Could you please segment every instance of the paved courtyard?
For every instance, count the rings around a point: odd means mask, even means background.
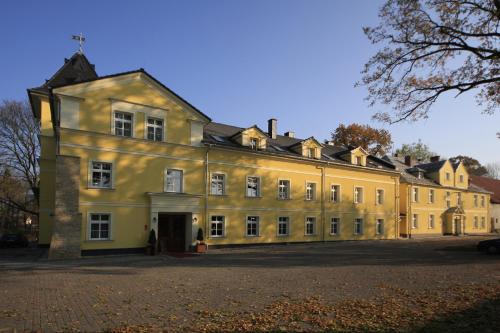
[[[0,250],[0,331],[129,331],[166,329],[170,331],[202,330],[211,331],[253,330],[260,329],[309,331],[332,327],[313,318],[324,318],[331,325],[337,325],[336,321],[347,320],[341,306],[347,307],[347,302],[357,308],[370,309],[372,300],[380,313],[389,312],[406,311],[397,316],[403,323],[406,315],[417,319],[420,329],[433,316],[430,303],[434,300],[440,304],[435,310],[440,313],[450,304],[454,313],[472,307],[485,306],[485,311],[500,313],[500,256],[484,255],[475,251],[475,244],[484,237],[471,237],[412,240],[347,242],[253,247],[211,250],[205,255],[180,258],[165,256],[133,256],[97,257],[66,261],[47,261],[39,250]],[[498,322],[494,317],[489,321],[480,318],[482,327],[480,331],[499,331]],[[404,303],[418,297],[423,300],[414,304],[415,309],[405,309]],[[369,322],[381,320],[365,317],[366,322],[360,329],[370,331]],[[379,327],[395,328],[396,323],[388,322]],[[226,326],[225,321],[238,321],[238,326]],[[292,317],[280,327],[276,322]],[[411,329],[415,323],[414,319],[404,327]],[[275,319],[263,319],[266,313],[273,315]],[[413,313],[422,308],[422,315]],[[287,312],[302,311],[300,315]],[[285,326],[291,323],[297,326]]]

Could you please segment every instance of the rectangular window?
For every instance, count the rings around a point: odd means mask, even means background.
[[[211,222],[210,229],[211,229],[210,233],[211,237],[224,237],[225,233],[225,217],[223,216],[211,216]]]
[[[259,141],[258,138],[250,138],[250,145],[251,149],[256,150],[257,150],[259,145]]]
[[[446,180],[449,181],[451,177],[450,173],[448,172],[446,172]]]
[[[279,217],[278,220],[278,236],[287,236],[289,233],[289,217]]]
[[[478,229],[479,225],[479,221],[477,216],[474,216],[473,223],[473,227],[474,229]]]
[[[307,157],[311,158],[315,158],[315,153],[316,149],[314,148],[308,148],[307,151]]]
[[[485,207],[485,196],[481,196],[481,207]]]
[[[384,202],[384,190],[382,189],[377,189],[376,192],[376,204],[378,205],[382,205]]]
[[[165,192],[170,192],[181,193],[182,191],[183,175],[183,171],[181,170],[169,169],[166,170],[165,185]]]
[[[336,217],[332,217],[334,218],[331,218],[330,231],[330,235],[339,235],[340,231],[340,218]]]
[[[278,199],[283,200],[290,199],[290,181],[288,180],[279,180],[278,185]]]
[[[481,226],[480,224],[481,229],[485,229],[486,225],[486,221],[485,217],[481,217]]]
[[[335,203],[341,202],[340,201],[340,186],[338,185],[331,185],[331,201]]]
[[[462,183],[464,182],[464,175],[459,175],[459,182]]]
[[[358,204],[363,202],[363,188],[361,187],[355,187],[354,190],[354,203]]]
[[[91,162],[91,181],[92,187],[101,188],[112,188],[112,164],[110,163],[100,162]]]
[[[354,235],[362,235],[363,231],[363,219],[361,218],[356,218],[354,221]]]
[[[155,118],[148,118],[147,121],[147,136],[148,140],[159,141],[163,141],[163,120]]]
[[[306,217],[305,230],[305,235],[314,235],[315,233],[315,224],[316,218],[314,217]]]
[[[211,194],[214,195],[224,195],[225,193],[225,175],[223,174],[214,173],[211,177]]]
[[[418,216],[417,214],[413,214],[412,218],[412,222],[411,226],[413,230],[414,229],[418,228]]]
[[[115,112],[114,117],[115,126],[114,127],[115,131],[115,135],[120,136],[128,137],[132,137],[132,124],[133,118],[132,114],[121,112]]]
[[[260,195],[260,178],[258,177],[250,176],[252,177],[247,177],[246,194],[247,197],[259,197]]]
[[[417,188],[413,188],[412,191],[412,201],[414,202],[418,202],[419,198],[419,189]]]
[[[376,222],[375,231],[376,229],[376,235],[382,235],[384,232],[384,220],[382,219],[377,219]]]
[[[458,207],[460,205],[462,205],[462,197],[461,193],[457,193],[457,203]]]
[[[317,184],[308,182],[307,184],[306,182],[306,195],[305,199],[308,200],[315,200],[316,190],[316,185]]]
[[[448,190],[446,193],[446,207],[449,208],[451,207],[451,194]]]
[[[435,215],[431,214],[429,216],[429,222],[428,227],[429,229],[433,229],[435,226]]]
[[[246,236],[250,236],[252,237],[259,236],[259,217],[257,216],[249,216],[247,217],[246,228]]]
[[[474,195],[473,199],[474,205],[474,207],[478,207],[478,195]]]
[[[110,214],[106,214],[92,213],[90,216],[90,229],[89,240],[110,240],[110,222],[111,224]]]
[[[433,189],[429,189],[429,203],[434,203],[435,199],[435,193]]]
[[[362,165],[362,158],[359,156],[355,156],[355,164],[358,165]]]

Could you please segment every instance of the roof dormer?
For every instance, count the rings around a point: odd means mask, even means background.
[[[232,138],[235,142],[239,143],[240,145],[248,147],[254,150],[265,150],[267,146],[267,136],[261,129],[254,125],[235,134]]]
[[[322,153],[322,146],[314,137],[310,137],[310,138],[300,141],[289,147],[293,151],[300,154],[304,157],[316,159],[321,159]]]
[[[350,163],[354,165],[362,166],[366,166],[367,162],[367,158],[369,154],[366,150],[361,147],[358,147],[347,151],[343,154],[340,156],[345,160]]]

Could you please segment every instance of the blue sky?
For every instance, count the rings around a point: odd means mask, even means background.
[[[321,1],[317,0],[213,1],[90,1],[76,3],[67,1],[16,1],[4,1],[0,5],[0,73],[0,99],[20,99],[26,97],[26,88],[39,85],[62,65],[64,57],[70,57],[77,49],[77,44],[69,36],[83,32],[87,39],[84,51],[101,76],[143,67],[158,79],[217,121],[245,127],[256,124],[265,129],[267,119],[277,117],[279,133],[292,129],[301,137],[314,136],[321,140],[326,139],[339,123],[362,123],[390,130],[396,147],[422,139],[433,150],[447,157],[464,154],[478,158],[482,163],[500,161],[500,141],[494,134],[500,130],[500,111],[492,116],[483,114],[475,104],[473,94],[455,99],[448,95],[434,106],[429,118],[416,123],[389,125],[371,121],[372,114],[381,108],[369,108],[363,99],[367,92],[362,88],[354,88],[363,65],[376,50],[362,33],[362,26],[376,24],[380,1]]]

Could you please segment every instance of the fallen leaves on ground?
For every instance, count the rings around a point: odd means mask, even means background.
[[[190,321],[158,322],[154,325],[127,326],[111,329],[112,333],[163,331],[173,332],[177,331],[210,332],[306,332],[315,331],[346,332],[350,331],[365,332],[407,331],[418,332],[500,332],[500,284],[482,285],[453,286],[444,290],[433,290],[413,291],[384,285],[384,292],[375,298],[346,300],[335,303],[330,303],[319,296],[301,300],[288,298],[276,301],[259,311],[233,311],[210,309],[197,311]]]

